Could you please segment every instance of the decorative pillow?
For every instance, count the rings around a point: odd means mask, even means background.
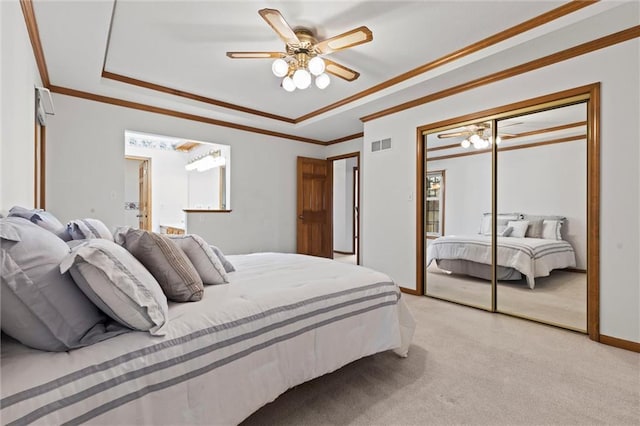
[[[52,351],[64,351],[92,344],[128,331],[109,321],[79,289],[68,274],[61,274],[59,270],[60,261],[70,252],[65,242],[50,232],[21,217],[11,217],[0,220],[0,236],[2,244],[0,250],[1,274],[1,325],[4,332],[24,344],[37,349]]]
[[[529,221],[525,220],[520,220],[516,221],[509,221],[507,226],[512,228],[510,236],[517,238],[521,238],[525,237],[526,232],[529,225]]]
[[[509,226],[506,226],[501,232],[500,231],[498,235],[504,237],[510,237],[513,231],[513,227]]]
[[[522,218],[522,215],[519,213],[499,213],[497,216],[497,226],[507,226],[510,220],[517,220]],[[492,213],[484,213],[482,219],[481,225],[480,234],[487,235],[491,235]]]
[[[113,242],[113,236],[105,224],[98,219],[88,218],[83,219],[71,220],[67,225],[67,231],[71,238],[75,240],[98,238],[107,239]]]
[[[195,268],[185,253],[169,238],[165,235],[137,229],[130,229],[123,235],[125,248],[142,263],[157,280],[168,299],[178,302],[197,301],[202,299],[204,291],[203,282]]]
[[[53,233],[65,241],[71,240],[66,228],[54,215],[41,209],[29,209],[18,206],[13,206],[9,212],[9,217],[20,217],[26,219],[43,228]]]
[[[539,220],[529,220],[529,225],[525,234],[525,237],[534,238],[542,238],[542,234],[543,220],[541,219]]]
[[[546,239],[557,240],[562,240],[561,229],[563,222],[562,220],[544,220],[543,223],[542,238]]]
[[[189,234],[187,235],[168,235],[172,241],[176,243],[185,253],[194,266],[204,284],[222,284],[228,282],[227,273],[221,261],[209,245],[205,242],[203,238],[198,235]]]
[[[104,239],[91,239],[83,242],[64,258],[59,268],[63,272],[69,271],[77,285],[93,303],[117,322],[135,330],[148,331],[153,335],[165,335],[164,326],[168,321],[168,311],[167,300],[157,281],[145,267],[130,253],[124,248],[111,241]]]
[[[235,268],[227,259],[219,248],[215,246],[210,246],[213,251],[220,260],[221,261],[224,268],[227,273],[236,271],[235,270]]]

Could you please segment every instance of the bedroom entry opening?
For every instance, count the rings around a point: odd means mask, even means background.
[[[597,105],[599,86],[593,85],[420,127],[418,184],[421,201],[418,206],[418,278],[420,294],[493,312],[498,312],[589,334],[593,338],[598,335],[598,263],[597,238],[599,209],[597,191],[598,168]]]
[[[230,211],[230,146],[226,145],[131,131],[125,131],[124,143],[125,149],[125,221],[127,226],[168,234],[187,234],[186,221],[186,213],[190,211]]]

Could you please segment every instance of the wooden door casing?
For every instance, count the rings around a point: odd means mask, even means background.
[[[151,230],[150,222],[151,224],[150,215],[151,217],[150,206],[150,172],[149,159],[140,161],[139,166],[139,212],[138,216],[139,220],[139,229],[146,230]]]
[[[328,160],[298,157],[297,164],[297,253],[330,258],[333,258],[332,202],[332,163]]]

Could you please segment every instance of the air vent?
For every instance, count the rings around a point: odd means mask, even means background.
[[[371,144],[371,150],[372,152],[376,152],[381,150],[381,141],[373,141]]]
[[[391,140],[392,139],[389,138],[381,140],[381,149],[383,150],[390,149],[391,147]]]

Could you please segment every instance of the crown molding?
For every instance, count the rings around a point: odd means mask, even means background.
[[[25,21],[26,26],[32,47],[35,59],[43,86],[49,88],[51,84],[44,54],[41,42],[37,23],[33,6],[32,0],[20,0],[20,3]]]
[[[552,54],[482,77],[400,104],[360,118],[364,122],[373,120],[431,102],[486,85],[522,74],[598,50],[639,37],[640,33],[640,25],[629,28]]]
[[[364,137],[364,132],[354,134],[350,135],[340,138],[328,141],[325,143],[327,146],[348,141],[355,139]]]

